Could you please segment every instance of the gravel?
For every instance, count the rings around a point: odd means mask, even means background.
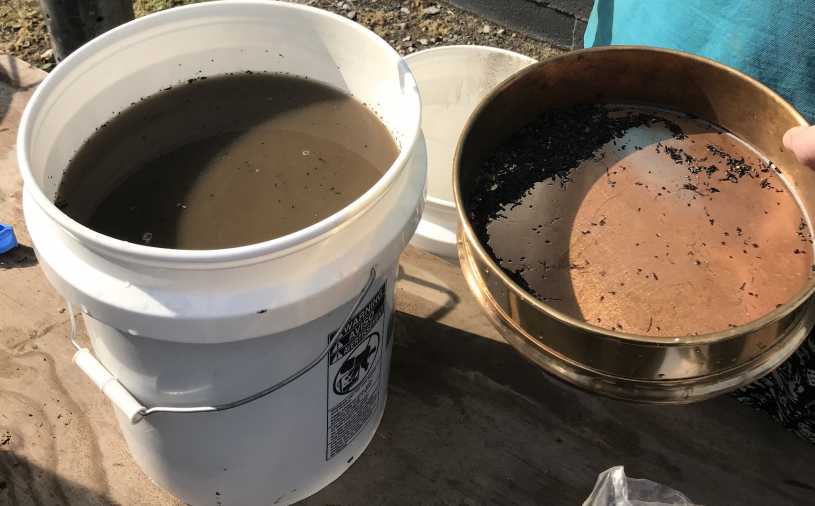
[[[448,45],[482,45],[502,48],[520,53],[541,60],[560,53],[563,49],[523,35],[496,24],[491,21],[444,3],[415,0],[355,0],[351,2],[344,0],[288,0],[296,3],[309,5],[338,13],[343,13],[352,10],[356,12],[356,21],[370,29],[389,43],[403,56],[419,50]]]
[[[561,53],[564,49],[525,36],[480,17],[444,3],[412,0],[286,0],[295,3],[308,5],[340,14],[365,26],[387,41],[403,56],[419,50],[450,45],[485,45],[514,51],[539,60]],[[5,51],[33,65],[50,71],[55,64],[38,0],[0,0],[0,51]],[[134,11],[138,17],[164,9],[197,2],[202,0],[134,0]]]
[[[43,17],[37,0],[0,0],[0,51],[9,53],[35,66],[48,70],[54,65],[53,55],[50,51],[50,42],[47,35]]]

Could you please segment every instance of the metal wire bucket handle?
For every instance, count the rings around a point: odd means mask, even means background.
[[[156,407],[148,408],[144,406],[128,391],[119,382],[90,352],[87,348],[81,348],[76,341],[76,324],[72,306],[66,300],[71,323],[71,342],[78,350],[72,360],[128,418],[132,424],[138,423],[143,417],[157,412],[178,413],[194,413],[222,411],[241,406],[274,392],[294,381],[312,369],[326,357],[330,350],[342,335],[342,331],[362,302],[372,286],[376,277],[376,269],[372,267],[369,279],[353,306],[323,351],[313,360],[300,370],[269,388],[240,400],[220,405],[183,408],[179,407]]]

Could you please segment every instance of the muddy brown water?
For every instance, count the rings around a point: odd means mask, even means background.
[[[164,248],[187,249],[218,249],[242,246],[274,239],[308,227],[338,212],[370,189],[392,165],[400,151],[389,130],[364,104],[338,89],[305,78],[254,73],[200,78],[162,91],[127,108],[96,131],[72,158],[59,187],[55,202],[68,216],[100,233],[129,242]]]
[[[486,177],[475,189],[491,196],[492,215],[474,217],[478,232],[500,266],[533,295],[554,309],[597,326],[637,335],[678,336],[715,332],[753,321],[790,299],[807,283],[813,272],[813,245],[808,219],[779,170],[735,136],[705,122],[669,112],[640,108],[608,108],[604,120],[594,125],[577,117],[555,119],[561,130],[553,136],[546,121],[507,140],[486,164]],[[562,155],[570,142],[599,143],[589,150],[591,155],[569,166],[569,157]],[[607,138],[588,132],[589,127],[601,131],[606,127],[616,131]],[[602,124],[610,119],[627,119],[613,128]],[[547,163],[560,174],[543,177]],[[551,142],[566,143],[566,148],[553,149]],[[504,185],[505,202],[500,202]]]

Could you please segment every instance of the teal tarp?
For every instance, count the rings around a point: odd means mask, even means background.
[[[815,123],[815,0],[596,0],[584,38],[585,47],[616,45],[641,45],[668,48],[696,54],[718,61],[744,72],[773,89],[800,111],[810,123]]]

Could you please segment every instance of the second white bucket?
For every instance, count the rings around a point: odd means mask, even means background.
[[[427,142],[427,167],[428,177],[427,200],[424,214],[411,244],[438,256],[458,262],[456,242],[456,209],[453,200],[453,164],[455,151],[463,130],[472,113],[485,96],[501,83],[512,75],[535,62],[532,58],[506,50],[483,46],[447,46],[420,51],[404,58],[413,73],[422,96],[422,130]]]
[[[158,486],[190,506],[288,505],[318,491],[344,472],[370,443],[382,416],[386,398],[392,343],[395,285],[398,260],[419,222],[424,202],[426,154],[421,134],[419,93],[408,67],[386,43],[359,25],[323,11],[284,3],[245,0],[202,4],[169,10],[121,26],[92,41],[61,63],[38,88],[23,117],[18,142],[19,163],[25,184],[24,203],[25,218],[43,271],[57,290],[82,311],[101,368],[85,350],[74,359],[112,399],[133,458]],[[393,133],[402,150],[395,163],[374,187],[338,214],[294,234],[260,244],[231,249],[203,251],[167,250],[127,243],[101,235],[74,222],[52,204],[57,185],[71,155],[107,119],[133,102],[191,78],[240,71],[269,71],[309,77],[347,91],[372,108]],[[191,413],[185,411],[233,403],[269,389],[303,370],[324,352],[328,355],[283,388],[229,410]],[[138,408],[171,407],[157,412]],[[325,351],[339,330],[336,345]]]

